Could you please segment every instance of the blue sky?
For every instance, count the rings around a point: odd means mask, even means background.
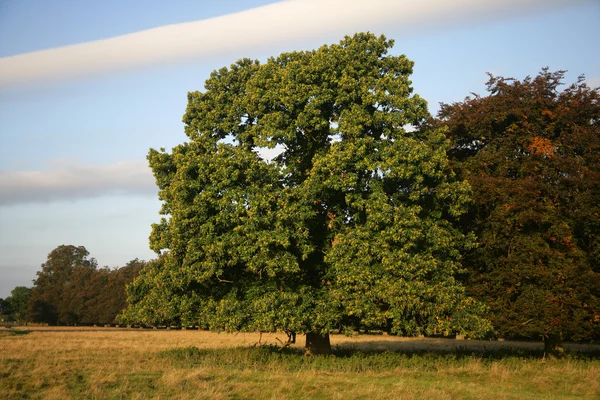
[[[392,54],[405,54],[416,63],[413,78],[414,90],[427,100],[433,113],[438,110],[438,102],[460,101],[471,92],[485,93],[486,72],[518,78],[536,74],[544,65],[553,70],[566,69],[569,83],[585,73],[589,84],[600,87],[600,54],[596,38],[600,37],[600,1],[527,0],[481,0],[359,1],[323,0],[253,1],[131,0],[93,2],[28,0],[0,0],[0,297],[5,297],[17,285],[30,286],[47,254],[59,244],[84,245],[101,265],[120,266],[133,258],[152,259],[153,253],[147,248],[151,223],[159,220],[156,189],[145,159],[149,148],[169,148],[185,140],[181,120],[186,104],[186,92],[201,89],[210,72],[245,56],[263,60],[282,51],[308,49],[339,41],[344,35],[367,29],[396,40]],[[120,35],[171,25],[137,37],[148,50],[143,54],[126,46],[130,37]],[[121,52],[94,54],[86,51],[96,45],[87,43],[116,37],[114,41],[94,42],[105,49],[122,46]],[[172,52],[187,37],[193,46]]]

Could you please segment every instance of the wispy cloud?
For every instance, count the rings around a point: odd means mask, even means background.
[[[43,171],[22,171],[0,172],[0,205],[34,202],[45,202],[61,200],[74,200],[112,194],[142,194],[156,196],[157,190],[151,171],[145,161],[135,162],[122,162],[104,165],[87,165],[69,161],[60,160],[52,162],[48,169]]]
[[[199,21],[165,26],[107,39],[24,54],[0,59],[0,88],[31,82],[51,81],[127,69],[160,63],[228,55],[238,58],[251,56],[260,50],[283,44],[289,45],[316,38],[327,40],[359,31],[369,30],[379,32],[391,27],[402,34],[416,34],[453,25],[471,24],[548,10],[565,5],[593,0],[419,0],[408,1],[388,0],[353,1],[342,0],[288,0],[224,16]]]

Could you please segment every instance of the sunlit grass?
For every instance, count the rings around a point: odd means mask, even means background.
[[[281,350],[275,346],[285,335],[263,334],[259,342],[259,334],[222,334],[199,331],[135,330],[101,328],[19,328],[18,332],[7,330],[0,331],[0,398],[65,399],[112,399],[116,398],[137,399],[153,398],[172,399],[204,398],[209,399],[302,399],[306,398],[423,399],[449,399],[600,398],[600,362],[597,357],[599,346],[568,346],[571,355],[563,360],[545,360],[541,358],[541,343],[472,341],[460,341],[444,339],[409,339],[372,335],[354,337],[332,336],[335,356],[303,357],[301,348],[305,340],[299,335],[297,345]]]

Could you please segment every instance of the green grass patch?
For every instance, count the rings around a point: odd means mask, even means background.
[[[68,377],[66,381],[70,394],[74,397],[80,397],[90,392],[89,391],[88,379],[85,372],[81,370],[76,370],[71,373]]]
[[[11,328],[7,329],[1,329],[0,332],[0,337],[21,336],[29,334],[30,332],[29,330],[25,330],[16,328]]]
[[[425,372],[434,372],[451,368],[464,368],[474,363],[488,367],[497,365],[508,368],[512,366],[519,368],[525,363],[540,362],[542,354],[519,351],[478,353],[457,351],[449,352],[402,352],[380,351],[363,351],[346,348],[336,348],[332,356],[303,356],[302,350],[290,348],[281,349],[276,346],[263,346],[261,347],[245,347],[218,349],[201,349],[194,347],[176,348],[160,352],[158,356],[171,361],[175,366],[184,368],[203,367],[243,370],[274,370],[290,372],[313,371],[352,373],[393,371],[398,369]],[[592,354],[572,354],[564,360],[556,360],[576,364],[600,363]]]
[[[12,334],[17,336],[26,335],[30,333],[30,331],[28,330],[24,330],[15,328],[11,328],[10,330],[12,333]]]

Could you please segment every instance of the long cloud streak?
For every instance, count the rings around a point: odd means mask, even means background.
[[[237,58],[251,56],[260,50],[283,44],[291,44],[316,38],[330,38],[365,30],[380,32],[384,29],[392,27],[402,33],[421,32],[451,25],[461,25],[521,15],[592,0],[422,0],[414,1],[386,0],[353,1],[343,0],[288,0],[220,17],[193,22],[169,25],[112,38],[29,53],[0,59],[0,88],[35,82],[52,81],[134,68],[149,65],[202,58],[206,59],[221,55],[230,55]]]
[[[54,161],[46,171],[32,171],[0,172],[0,206],[20,203],[43,202],[62,200],[73,200],[115,194],[140,194],[156,196],[157,190],[151,171],[145,162],[125,162],[103,165],[88,165],[64,161]]]

